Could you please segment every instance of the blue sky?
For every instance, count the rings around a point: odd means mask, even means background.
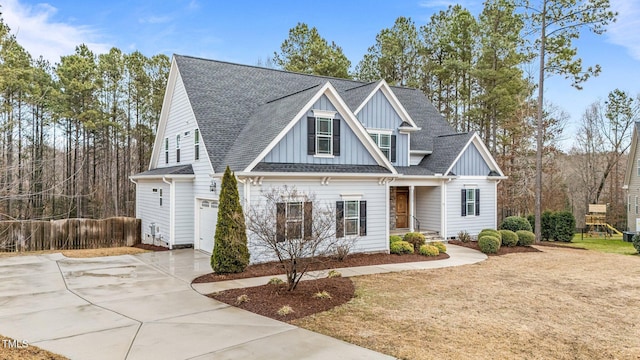
[[[355,0],[295,1],[291,0],[255,1],[240,0],[232,1],[181,0],[165,1],[122,0],[100,1],[74,1],[2,0],[0,10],[4,19],[17,36],[18,40],[34,57],[42,55],[53,63],[58,61],[60,56],[73,53],[75,45],[86,42],[95,53],[107,52],[113,45],[127,52],[138,50],[148,56],[160,53],[170,56],[175,53],[253,65],[273,55],[288,34],[288,30],[301,21],[317,28],[323,37],[340,45],[354,67],[358,63],[381,29],[391,27],[398,16],[411,17],[418,26],[425,24],[433,14],[456,2],[447,0]],[[571,118],[565,129],[564,148],[571,146],[581,116],[588,105],[597,100],[606,98],[609,91],[619,87],[636,97],[640,92],[640,0],[611,0],[612,7],[620,13],[618,20],[603,37],[585,33],[578,43],[579,53],[585,65],[599,64],[604,68],[601,75],[588,81],[581,92],[573,89],[569,82],[557,76],[546,82],[546,98],[569,113]],[[482,1],[472,0],[456,1],[476,14],[482,10]],[[536,77],[537,68],[531,67],[530,71]]]

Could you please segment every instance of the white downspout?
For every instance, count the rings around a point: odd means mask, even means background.
[[[166,176],[161,179],[170,186],[169,200],[170,202],[170,235],[169,233],[170,238],[168,242],[169,249],[172,249],[173,244],[175,240],[175,180],[171,180],[171,182],[167,181]]]

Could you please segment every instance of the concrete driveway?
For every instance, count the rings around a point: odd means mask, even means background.
[[[145,254],[83,259],[73,259],[57,254],[0,258],[0,334],[22,341],[74,359],[383,359],[391,357],[331,338],[232,307],[199,294],[191,288],[190,281],[196,276],[210,272],[209,256],[189,249]],[[12,349],[0,348],[0,354]]]

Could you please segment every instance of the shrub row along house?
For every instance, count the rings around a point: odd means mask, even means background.
[[[136,213],[142,220],[143,242],[161,244],[171,247],[190,245],[207,252],[212,251],[217,215],[217,204],[221,178],[227,165],[236,173],[242,203],[245,208],[258,205],[266,190],[285,186],[295,186],[298,192],[315,194],[315,199],[335,208],[337,236],[358,237],[355,251],[364,252],[389,251],[389,233],[400,231],[432,231],[444,238],[455,237],[461,229],[475,235],[483,228],[496,227],[496,186],[505,177],[477,133],[456,133],[419,90],[390,86],[384,81],[364,82],[309,75],[176,55],[173,60],[149,170],[130,177],[137,184]],[[306,216],[304,200],[298,198],[284,199],[276,211],[287,218],[286,236],[304,236]]]

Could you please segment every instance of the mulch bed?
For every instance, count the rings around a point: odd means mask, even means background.
[[[247,288],[234,289],[208,295],[209,297],[228,304],[252,312],[281,321],[289,321],[332,309],[347,302],[354,297],[355,286],[349,278],[325,278],[317,280],[301,281],[294,291],[287,291],[287,284],[276,285],[270,284]],[[277,311],[286,305],[293,309],[292,313],[282,316]],[[328,292],[332,298],[315,298],[314,294],[324,291]],[[247,295],[249,300],[240,304],[236,303],[240,295]]]
[[[513,247],[501,246],[497,254],[486,254],[489,256],[498,256],[512,253],[535,252],[542,252],[535,248],[528,246],[517,246]],[[456,240],[449,240],[450,245],[451,244],[465,247],[480,251],[480,249],[476,241],[473,241],[466,243]]]
[[[150,244],[144,244],[140,243],[142,244],[137,244],[132,247],[134,247],[146,250],[155,251],[168,251],[169,249],[165,247],[152,245]]]
[[[374,254],[352,254],[342,261],[331,258],[321,258],[309,264],[309,269],[306,271],[325,270],[338,268],[399,263],[440,260],[450,258],[446,253],[441,254],[435,257],[429,257],[417,254],[409,254],[399,255],[391,254],[378,253]],[[278,262],[270,262],[258,264],[250,265],[243,272],[234,274],[220,274],[212,273],[203,275],[193,280],[193,283],[202,283],[229,280],[284,274],[282,265]]]

